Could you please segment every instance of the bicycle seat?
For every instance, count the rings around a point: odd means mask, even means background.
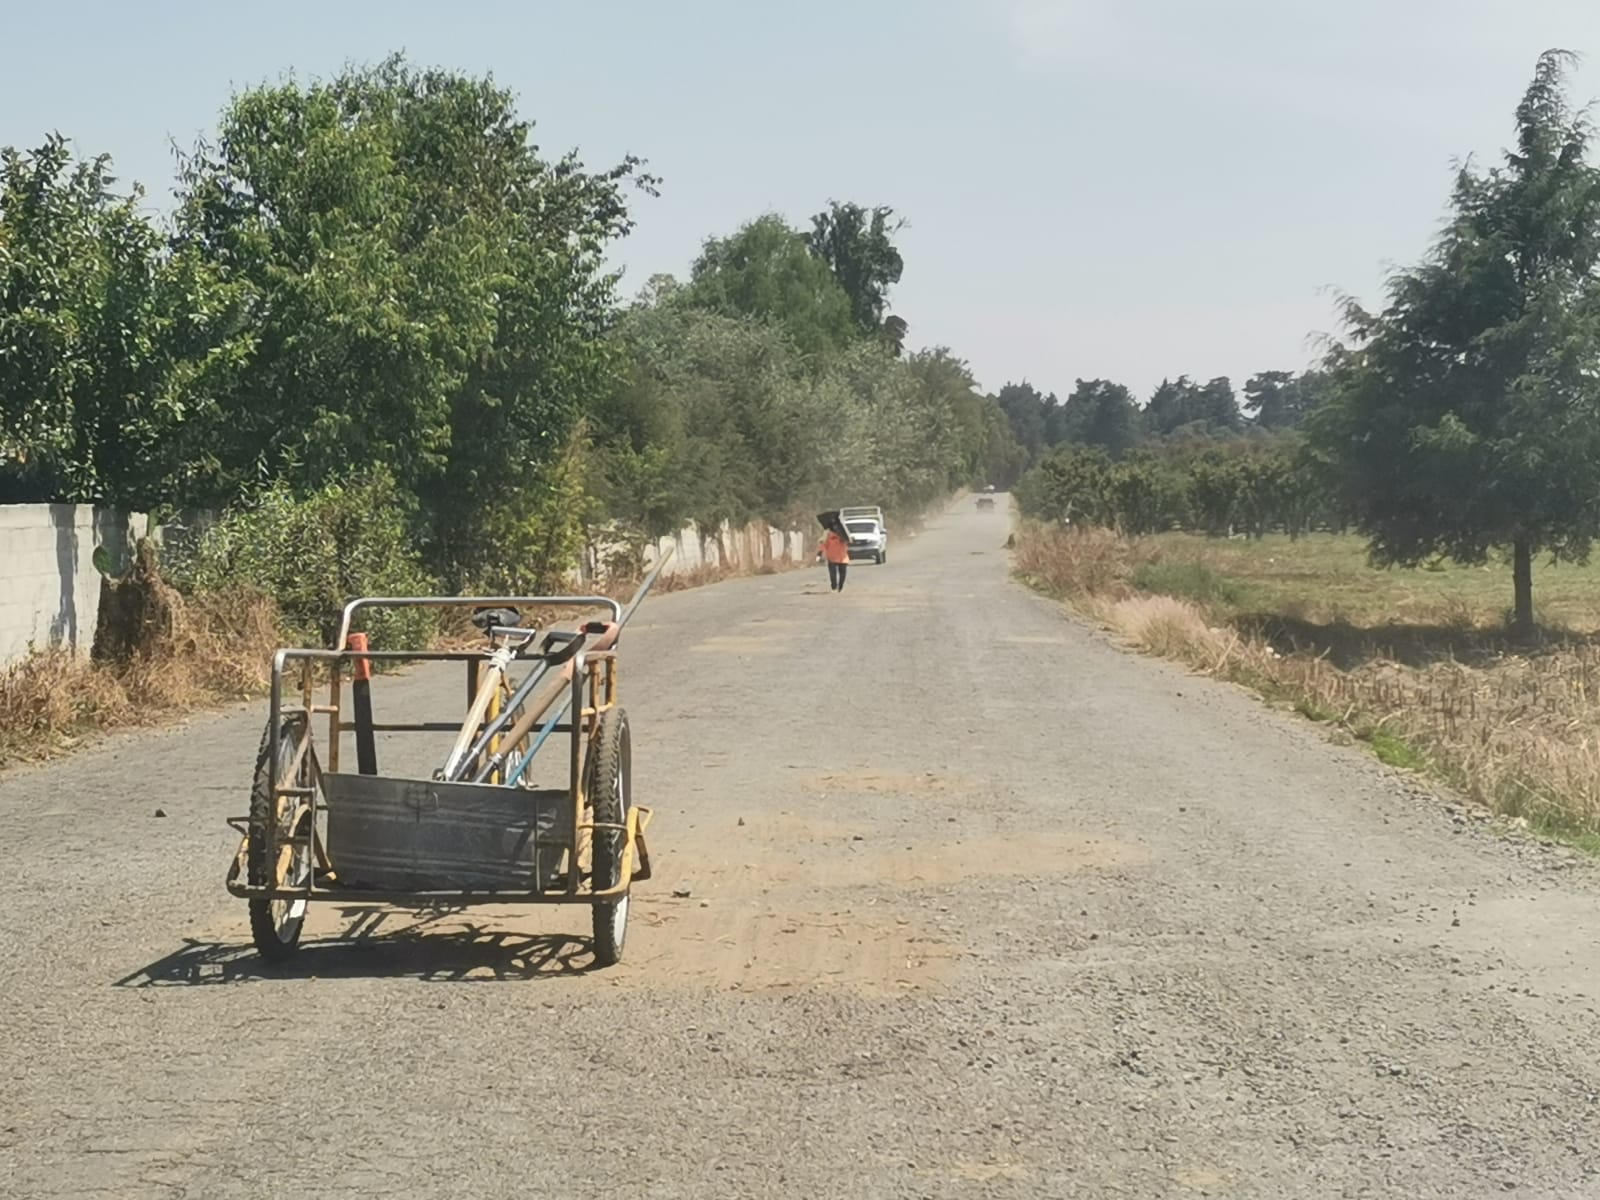
[[[493,628],[514,628],[520,625],[520,612],[512,608],[485,608],[475,610],[472,619],[473,625],[486,632]]]

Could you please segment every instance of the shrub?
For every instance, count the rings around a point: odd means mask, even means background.
[[[535,594],[567,591],[567,578],[581,560],[586,523],[592,509],[586,496],[582,435],[581,428],[557,458],[497,500],[488,510],[476,515],[477,554],[461,579],[464,590],[478,594]]]
[[[259,494],[251,503],[229,511],[202,535],[191,551],[176,557],[168,572],[183,591],[225,592],[243,587],[255,588],[276,602],[286,633],[331,645],[344,602],[359,595],[409,595],[430,593],[436,589],[411,542],[405,498],[385,471],[349,483],[332,485],[299,500],[280,483]],[[421,646],[436,628],[434,613],[403,610],[371,610],[358,614],[357,627],[371,633],[374,648]]]

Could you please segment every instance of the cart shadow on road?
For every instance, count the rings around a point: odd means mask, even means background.
[[[347,928],[336,935],[304,941],[293,960],[275,965],[262,960],[248,943],[185,938],[182,947],[114,982],[116,988],[224,985],[276,979],[410,978],[430,982],[508,982],[572,977],[587,973],[593,965],[590,940],[562,934],[531,934],[493,929],[461,919],[462,910],[444,908],[418,913],[347,909],[341,913]]]

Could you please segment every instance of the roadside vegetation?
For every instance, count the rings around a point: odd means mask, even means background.
[[[1587,565],[1600,518],[1600,173],[1591,162],[1589,120],[1564,94],[1570,54],[1547,52],[1515,111],[1515,143],[1496,166],[1458,169],[1441,232],[1420,263],[1393,273],[1381,309],[1343,302],[1344,329],[1312,371],[1255,375],[1237,404],[1228,380],[1165,382],[1142,408],[1111,382],[1082,380],[1064,404],[1015,384],[998,396],[1031,460],[1016,495],[1030,524],[1018,540],[1017,571],[1038,586],[1069,599],[1142,648],[1246,684],[1369,743],[1384,762],[1439,774],[1491,809],[1600,850],[1600,573]]]
[[[272,652],[282,643],[277,609],[270,599],[249,588],[234,588],[185,596],[149,577],[135,577],[123,586],[138,590],[143,608],[154,597],[161,614],[138,631],[137,642],[115,651],[98,644],[93,658],[76,655],[64,646],[38,651],[0,668],[0,765],[48,757],[71,750],[88,737],[107,729],[155,724],[194,710],[258,696],[265,688]]]

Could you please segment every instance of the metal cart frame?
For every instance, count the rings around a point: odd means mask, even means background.
[[[250,816],[228,820],[242,838],[225,880],[228,892],[250,902],[255,943],[265,958],[286,958],[297,947],[306,905],[319,901],[384,905],[585,904],[595,910],[596,960],[605,966],[619,958],[630,888],[652,873],[644,835],[653,811],[631,803],[631,737],[620,704],[618,638],[668,560],[661,559],[626,606],[607,596],[358,597],[344,607],[333,649],[279,649],[272,662],[269,708]],[[564,862],[548,877],[533,869],[522,886],[371,887],[340,878],[338,841],[328,837],[332,783],[356,786],[382,803],[440,810],[440,795],[483,796],[501,807],[540,803],[557,813],[552,836],[524,833],[536,861],[553,849]],[[477,650],[369,650],[365,636],[351,631],[358,613],[371,608],[470,609],[500,617],[507,610],[604,610],[610,618],[542,632],[515,624],[486,626],[490,647]],[[373,722],[368,689],[374,662],[466,663],[468,714],[461,722]],[[373,735],[378,733],[455,732],[457,749],[432,781],[378,776]],[[616,742],[619,727],[628,778],[601,782],[628,792],[611,800],[621,820],[596,820],[589,773],[603,735]],[[567,735],[567,788],[534,790],[522,782],[527,767],[548,738]],[[340,776],[341,744],[345,733],[355,734],[359,771],[357,777]],[[594,878],[596,836],[606,837],[606,879]],[[319,758],[313,732],[317,717],[326,717],[326,764]],[[514,686],[506,668],[513,661],[529,665],[528,675]],[[327,673],[327,701],[317,703],[318,672]],[[613,946],[602,931],[603,919],[616,925]],[[343,703],[348,674],[354,715]],[[268,919],[278,933],[262,937]],[[285,684],[298,672],[292,692]]]

